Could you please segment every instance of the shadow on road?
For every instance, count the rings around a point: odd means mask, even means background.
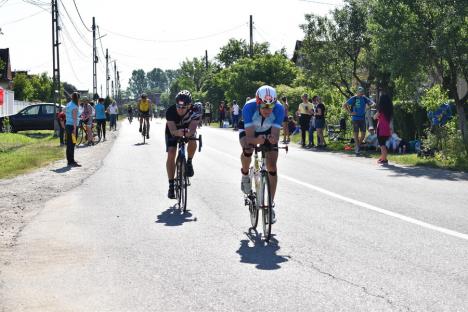
[[[139,143],[135,143],[134,146],[139,146],[146,145],[149,143],[145,143],[141,142]]]
[[[264,270],[275,270],[281,268],[280,263],[289,261],[290,256],[286,256],[276,255],[280,247],[277,240],[272,236],[268,244],[261,239],[261,235],[254,229],[249,229],[249,233],[245,233],[248,239],[242,240],[240,242],[240,248],[236,252],[241,256],[240,262],[244,263],[255,264],[257,269]]]
[[[177,203],[176,205],[170,207],[159,215],[157,217],[157,221],[156,219],[155,223],[162,223],[166,226],[179,226],[187,222],[193,222],[198,220],[196,218],[192,218],[191,219],[192,215],[188,209],[183,215],[177,207]]]
[[[431,179],[439,180],[460,181],[468,181],[468,174],[461,172],[451,171],[443,169],[424,167],[414,166],[416,167],[402,167],[389,164],[382,167],[394,172],[393,176],[398,177],[408,177],[406,176],[415,177],[425,177]]]
[[[64,166],[64,167],[56,169],[50,170],[56,173],[60,173],[59,174],[67,172],[71,170],[71,167],[69,166]]]

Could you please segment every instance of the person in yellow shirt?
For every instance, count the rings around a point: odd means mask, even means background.
[[[298,114],[300,114],[299,121],[301,128],[301,143],[302,147],[306,147],[306,133],[309,129],[309,125],[313,114],[313,104],[308,101],[308,94],[304,93],[301,98],[303,102],[299,104],[298,109]],[[309,137],[309,145],[312,145],[312,141],[310,140],[313,139]]]
[[[137,108],[139,112],[139,124],[140,124],[139,128],[139,132],[142,132],[142,126],[143,118],[146,119],[146,122],[148,129],[147,128],[146,138],[149,139],[149,133],[150,127],[149,118],[151,114],[151,101],[150,101],[145,93],[143,93],[140,100],[137,105]]]

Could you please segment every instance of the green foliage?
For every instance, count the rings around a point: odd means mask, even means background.
[[[10,130],[10,124],[9,117],[7,116],[5,116],[2,121],[2,131],[5,132],[10,132],[11,128]]]
[[[426,88],[425,93],[421,98],[421,105],[428,111],[435,111],[441,104],[449,102],[448,101],[448,92],[442,88],[442,86],[438,84],[437,84],[432,87],[433,88],[427,89]]]
[[[305,35],[301,51],[308,84],[312,87],[323,84],[334,87],[345,96],[352,95],[353,83],[367,86],[369,78],[369,65],[362,56],[365,50],[370,50],[370,40],[367,28],[368,10],[365,1],[350,1],[342,8],[334,10],[330,16],[321,16],[310,14],[305,15],[306,24],[301,25]]]
[[[162,69],[158,68],[155,68],[146,74],[147,80],[147,85],[148,89],[154,92],[162,92],[167,90],[168,88],[168,79],[166,74]]]
[[[32,84],[30,80],[26,74],[20,73],[18,74],[17,74],[13,80],[13,90],[15,93],[15,99],[22,101],[28,101],[33,99],[34,91]]]
[[[427,130],[427,137],[423,141],[423,146],[427,147],[435,151],[435,158],[440,161],[450,165],[457,165],[465,163],[468,161],[468,155],[463,142],[463,138],[461,133],[457,128],[457,118],[454,118],[443,126],[435,127],[431,130]]]
[[[228,67],[232,65],[241,59],[246,58],[250,56],[250,48],[244,39],[236,40],[238,39],[231,38],[226,45],[220,48],[220,51],[216,57],[216,58],[224,67]],[[269,45],[267,42],[259,43],[255,42],[253,46],[253,56],[255,57],[264,56],[269,54]]]
[[[143,69],[139,69],[137,70],[133,70],[132,75],[129,81],[129,89],[133,96],[136,98],[146,91],[147,87],[147,82],[146,75]]]
[[[402,101],[394,101],[394,112],[393,121],[394,131],[402,138],[406,140],[412,140],[417,138],[421,138],[425,133],[425,128],[429,126],[429,121],[427,117],[427,112],[424,108],[419,105],[413,103]]]
[[[278,54],[272,55],[271,54],[254,58],[245,58],[240,60],[236,63],[215,75],[215,84],[222,90],[224,90],[224,96],[228,101],[237,100],[243,100],[248,96],[253,97],[258,87],[265,84],[275,86],[280,84],[291,85],[297,75],[297,69],[294,64],[282,55]]]

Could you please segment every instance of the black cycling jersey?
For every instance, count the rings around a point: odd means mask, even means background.
[[[176,105],[173,105],[167,109],[166,114],[166,120],[169,121],[173,121],[176,125],[177,129],[181,129],[188,128],[189,125],[192,120],[197,120],[198,122],[201,118],[201,112],[198,107],[193,106],[189,109],[187,111],[184,115],[180,116],[177,112]],[[166,122],[166,129],[165,131],[166,135],[171,136],[169,129]]]

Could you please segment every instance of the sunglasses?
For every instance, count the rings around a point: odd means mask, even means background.
[[[187,109],[188,107],[188,105],[182,104],[176,104],[176,108],[179,109]]]
[[[273,103],[262,103],[261,105],[260,103],[260,108],[263,109],[271,109],[273,108],[275,104]]]

